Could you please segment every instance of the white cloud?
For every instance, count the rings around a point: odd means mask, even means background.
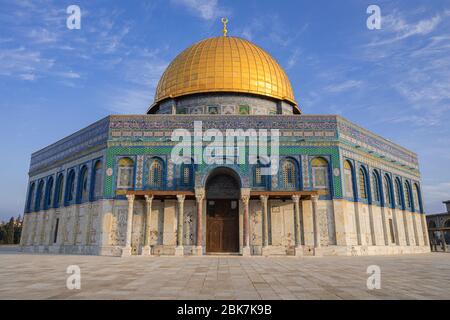
[[[188,9],[188,11],[205,20],[211,20],[228,15],[230,14],[230,10],[219,5],[218,0],[172,0],[172,2],[176,4],[184,7]]]
[[[28,50],[23,47],[18,48],[8,49],[0,49],[0,61],[3,61],[0,65],[0,75],[5,76],[18,77],[24,80],[34,80],[36,77],[36,73],[47,72],[54,66],[55,60],[44,58],[39,51]]]
[[[414,36],[422,36],[427,35],[436,29],[443,19],[441,15],[438,14],[430,18],[408,23],[403,17],[396,12],[389,15],[382,16],[382,24],[383,40],[374,41],[368,44],[370,46],[377,46],[394,43]],[[386,34],[390,34],[392,36],[386,39]]]
[[[152,99],[154,90],[150,89],[142,89],[142,86],[137,88],[116,90],[114,94],[110,97],[110,102],[108,106],[109,111],[115,114],[145,114],[148,108],[153,101]]]
[[[362,81],[354,80],[348,80],[340,83],[333,84],[326,87],[325,90],[326,90],[332,93],[339,93],[361,87],[363,83]]]
[[[298,48],[295,48],[289,57],[287,61],[287,67],[286,67],[288,70],[296,66],[300,56],[301,52],[302,51]]]

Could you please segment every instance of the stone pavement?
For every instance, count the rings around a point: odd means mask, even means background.
[[[125,258],[90,256],[25,254],[0,248],[0,299],[450,299],[450,253],[441,253],[401,256],[344,257],[269,257],[210,256],[198,257],[133,257]],[[378,265],[381,269],[381,290],[368,290],[366,284],[368,276],[366,272],[369,265]],[[69,275],[66,271],[69,265],[78,265],[81,270],[81,290],[67,290],[66,280]]]

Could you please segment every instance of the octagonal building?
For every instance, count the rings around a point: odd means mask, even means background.
[[[224,35],[203,40],[186,49],[173,60],[160,79],[154,101],[144,115],[117,115],[109,116],[33,154],[31,160],[21,246],[24,251],[121,256],[138,255],[195,255],[218,254],[263,255],[364,255],[421,253],[430,251],[421,191],[420,173],[416,154],[336,115],[304,115],[297,103],[289,80],[283,69],[271,55],[256,45],[244,39]],[[222,133],[238,129],[244,137],[244,146],[222,148],[224,153],[214,153],[215,159],[222,159],[223,163],[202,161],[209,143],[203,142],[205,132]],[[277,142],[279,156],[275,158],[255,155],[253,161],[239,162],[240,156],[250,154],[249,142],[252,130],[256,132],[278,132]],[[191,155],[183,154],[183,162],[174,161],[172,152],[179,142],[171,138],[176,129],[189,134]],[[268,175],[262,172],[273,165],[279,169]],[[268,140],[271,151],[275,137]],[[203,136],[199,137],[196,130],[199,125]]]

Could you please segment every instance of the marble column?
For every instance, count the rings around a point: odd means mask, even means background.
[[[260,197],[262,212],[263,224],[263,228],[262,232],[263,236],[263,250],[269,246],[269,233],[268,214],[268,196],[262,195]]]
[[[249,221],[249,208],[250,192],[241,190],[241,200],[243,204],[244,213],[243,218],[243,242],[242,255],[244,256],[248,256],[251,254],[250,249],[250,242]]]
[[[320,235],[320,228],[318,212],[318,202],[319,196],[317,195],[312,195],[311,198],[312,207],[313,219],[314,240],[314,254],[315,256],[320,255],[321,242]]]
[[[147,255],[147,256],[152,254],[151,249],[150,243],[151,233],[151,224],[152,206],[153,196],[145,195],[146,207],[145,223],[144,246],[142,251],[142,255]]]
[[[196,245],[195,252],[193,252],[193,254],[198,255],[203,255],[203,224],[202,220],[203,216],[203,203],[205,195],[204,189],[202,188],[196,188],[195,194],[197,205],[197,216],[196,237]]]
[[[447,252],[447,247],[445,237],[445,232],[442,228],[440,231],[442,244],[443,248],[443,251],[446,252]]]
[[[131,246],[132,236],[133,214],[134,204],[135,195],[127,195],[128,205],[127,225],[126,234],[126,242],[125,247],[122,248],[122,256],[130,256],[132,250]]]
[[[295,245],[295,255],[298,256],[302,256],[303,254],[303,249],[301,243],[301,232],[300,217],[301,213],[300,204],[300,196],[298,195],[292,195],[292,200],[294,204],[294,223]]]
[[[183,239],[184,215],[184,207],[185,195],[177,195],[178,203],[178,207],[177,228],[177,245],[175,251],[175,255],[178,256],[184,256]]]

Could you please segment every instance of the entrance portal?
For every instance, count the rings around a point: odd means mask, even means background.
[[[209,252],[219,253],[228,252],[232,253],[239,252],[239,232],[238,209],[237,200],[230,200],[218,199],[216,200],[207,200],[207,228],[206,251]]]
[[[239,181],[235,173],[231,169],[225,168],[219,168],[214,170],[209,177],[206,184],[207,217],[206,226],[206,253],[239,253],[239,208],[240,186]]]

